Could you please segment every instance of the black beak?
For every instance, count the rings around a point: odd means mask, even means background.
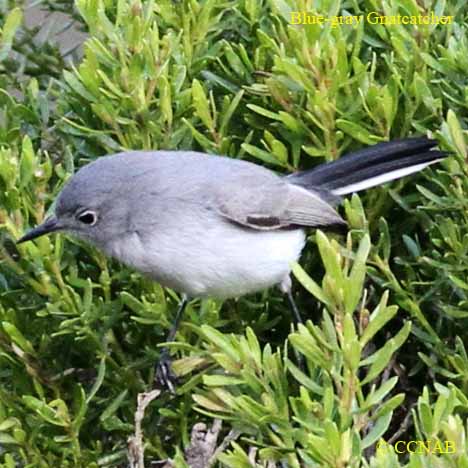
[[[46,234],[59,230],[60,228],[57,218],[53,216],[48,217],[43,223],[34,228],[30,230],[22,237],[15,243],[19,244],[34,239]]]

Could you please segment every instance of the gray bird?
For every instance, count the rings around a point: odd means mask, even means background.
[[[434,149],[436,141],[422,137],[382,143],[353,153],[310,170],[282,176],[252,162],[188,151],[130,151],[102,157],[83,167],[68,181],[56,200],[55,213],[22,237],[18,244],[55,231],[62,231],[86,240],[111,256],[147,275],[163,285],[180,292],[183,298],[168,340],[172,340],[188,297],[236,297],[277,285],[287,294],[297,320],[301,320],[291,294],[290,266],[299,259],[306,237],[305,229],[309,227],[334,228],[346,226],[334,207],[342,196],[378,185],[418,171],[444,158],[447,154]],[[170,380],[170,368],[166,352],[157,373],[162,380]]]

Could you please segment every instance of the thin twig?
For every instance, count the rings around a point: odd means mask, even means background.
[[[144,453],[143,432],[141,426],[141,424],[145,414],[145,410],[150,403],[160,395],[160,390],[154,390],[150,392],[138,394],[137,403],[137,409],[135,413],[135,431],[134,436],[129,437],[128,442],[128,457],[130,468],[144,468]]]
[[[215,451],[211,457],[208,461],[207,466],[207,468],[209,468],[214,465],[216,461],[218,456],[226,449],[231,442],[235,440],[240,436],[241,432],[238,430],[232,429],[224,439],[222,442]]]
[[[413,403],[408,409],[408,412],[400,426],[400,427],[390,438],[387,442],[389,445],[393,445],[394,442],[397,441],[400,436],[406,432],[409,427],[411,423],[412,414],[412,410],[416,404],[417,403]]]
[[[222,427],[222,423],[220,419],[215,419],[210,429],[207,429],[206,423],[198,423],[193,426],[191,434],[191,444],[184,452],[186,463],[192,468],[206,468],[210,466],[210,462],[214,454],[219,433]]]

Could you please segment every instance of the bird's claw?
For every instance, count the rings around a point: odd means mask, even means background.
[[[156,365],[156,371],[155,380],[156,386],[165,389],[167,389],[170,393],[175,394],[175,389],[177,382],[177,377],[174,373],[172,369],[172,360],[167,349],[163,349],[161,353],[160,359]]]

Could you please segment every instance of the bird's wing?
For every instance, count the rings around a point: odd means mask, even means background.
[[[258,177],[252,177],[251,182],[248,176],[243,178],[242,184],[237,186],[231,191],[228,186],[224,186],[222,191],[217,194],[215,205],[218,212],[225,218],[244,226],[260,230],[273,230],[293,226],[315,227],[342,226],[346,223],[338,214],[335,209],[318,195],[303,188],[290,184],[279,178],[275,180],[265,180],[259,183]]]

